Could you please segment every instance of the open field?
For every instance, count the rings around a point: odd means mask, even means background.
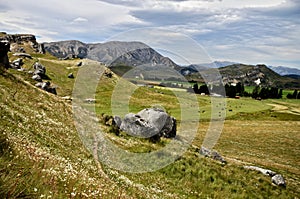
[[[196,110],[200,114],[191,116],[191,120],[197,120],[199,124],[198,132],[192,146],[179,158],[173,164],[154,172],[138,174],[120,172],[98,163],[94,160],[92,151],[88,151],[83,145],[74,125],[71,103],[62,100],[60,96],[71,95],[75,79],[66,78],[68,73],[73,72],[76,78],[78,69],[75,65],[80,60],[70,60],[64,61],[38,55],[32,60],[26,60],[25,65],[28,70],[38,57],[41,63],[46,66],[48,76],[57,88],[59,97],[44,92],[32,86],[32,80],[28,74],[16,71],[1,72],[0,79],[0,111],[1,115],[0,126],[1,133],[0,146],[0,197],[14,198],[18,197],[37,198],[50,196],[54,198],[239,198],[300,198],[300,192],[300,135],[299,100],[282,99],[257,101],[250,98],[232,99],[226,99],[226,118],[221,136],[214,148],[224,156],[229,164],[223,165],[199,155],[198,150],[201,146],[209,125],[211,116],[211,98],[207,96],[194,95],[190,93],[180,96],[180,91],[156,88],[138,87],[119,78],[115,75],[111,78],[103,76],[99,83],[96,94],[96,103],[85,105],[91,107],[95,106],[98,117],[103,113],[111,115],[112,111],[111,103],[117,109],[124,106],[128,106],[130,112],[137,112],[142,109],[151,106],[161,106],[180,121],[182,106],[188,110]],[[170,140],[162,139],[159,143],[155,144],[143,139],[133,138],[123,133],[118,136],[108,132],[106,136],[121,148],[139,153],[149,151],[154,151],[168,144]],[[254,165],[270,169],[282,174],[287,182],[287,188],[272,186],[270,178],[256,172],[243,169],[242,165]],[[128,98],[127,104],[123,100],[122,95],[112,100],[112,93],[121,91],[114,87],[120,82],[125,93],[131,89],[135,91]]]

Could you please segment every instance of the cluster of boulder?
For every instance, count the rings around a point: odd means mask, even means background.
[[[11,44],[11,50],[12,52],[16,52],[25,53],[25,52],[24,48],[19,46],[19,45],[25,43],[23,42],[29,43],[32,48],[35,52],[44,54],[45,53],[44,44],[40,44],[36,41],[36,37],[34,35],[30,34],[11,34],[1,33],[5,35],[0,38],[0,41],[6,41]]]
[[[19,70],[23,70],[22,65],[23,67],[24,61],[23,63],[23,58],[18,58],[10,63],[9,62],[8,56],[7,54],[10,50],[10,45],[9,41],[5,40],[0,40],[0,68],[6,69],[11,68]],[[56,91],[55,87],[52,87],[50,82],[49,81],[43,82],[43,79],[48,76],[46,76],[46,68],[41,63],[37,62],[33,65],[33,67],[34,71],[30,73],[32,73],[32,79],[38,82],[34,85],[48,92],[52,93],[56,95]],[[18,54],[14,54],[14,56],[22,56],[26,58],[30,58],[32,57],[28,54],[24,53],[20,53]],[[24,37],[24,39],[21,35],[21,41],[29,39],[30,41],[33,37]],[[10,39],[14,41],[20,37],[11,37]],[[19,40],[16,41],[20,42]]]
[[[132,113],[127,114],[123,119],[118,116],[114,116],[114,122],[120,130],[125,132],[130,135],[141,138],[149,138],[153,141],[158,141],[161,137],[170,138],[174,138],[176,135],[176,118],[172,117],[167,113],[163,109],[154,107],[156,108],[147,108],[142,110],[136,114]]]
[[[49,81],[43,82],[43,79],[47,77],[46,74],[46,68],[41,63],[37,62],[33,65],[34,72],[33,70],[32,76],[33,74],[32,79],[38,82],[38,83],[35,84],[35,86],[40,88],[48,92],[56,95],[57,94],[56,89],[55,87],[52,87],[50,82]]]

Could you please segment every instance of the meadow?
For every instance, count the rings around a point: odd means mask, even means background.
[[[111,78],[106,76],[101,77],[97,88],[95,104],[85,104],[90,108],[94,107],[99,118],[102,114],[113,115],[112,102],[115,108],[128,106],[129,111],[135,113],[144,108],[155,106],[163,107],[180,122],[182,118],[182,106],[191,111],[197,110],[198,115],[191,116],[191,120],[199,122],[196,136],[188,150],[173,163],[157,171],[145,173],[128,173],[116,170],[96,161],[93,153],[84,146],[76,130],[72,113],[72,103],[64,101],[61,97],[72,94],[75,79],[70,79],[66,76],[71,72],[76,76],[79,69],[76,65],[79,61],[89,64],[88,60],[58,60],[48,55],[44,56],[33,54],[34,60],[25,60],[25,69],[30,70],[33,63],[39,60],[47,69],[47,74],[52,83],[57,88],[58,96],[51,95],[32,86],[33,82],[29,74],[13,70],[6,72],[1,71],[0,80],[1,132],[0,147],[0,197],[5,198],[161,198],[300,198],[300,134],[300,100],[280,99],[259,101],[248,98],[232,99],[226,98],[226,103],[224,127],[217,143],[213,148],[226,158],[227,164],[221,164],[213,160],[200,156],[199,151],[211,121],[212,111],[211,98],[207,96],[195,96],[191,93],[180,94],[185,91],[175,91],[171,89],[159,88],[139,87],[127,82],[115,75]],[[134,138],[123,133],[117,135],[108,132],[109,127],[99,124],[108,139],[112,140],[114,144],[126,150],[138,153],[154,151],[168,144],[170,140],[164,138],[158,143],[153,143],[148,140]],[[273,170],[283,175],[287,183],[287,187],[279,187],[272,185],[270,178],[257,172],[244,169],[242,165],[254,165]],[[134,90],[128,101],[111,100],[116,86],[120,81],[124,92]]]

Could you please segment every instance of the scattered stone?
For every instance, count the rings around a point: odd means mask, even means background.
[[[81,61],[77,63],[78,68],[79,67],[82,66],[82,62]]]
[[[273,183],[278,186],[286,187],[286,183],[282,175],[278,174],[275,175],[271,178],[272,182]]]
[[[206,157],[208,157],[214,160],[221,162],[222,164],[226,164],[227,163],[225,159],[217,152],[215,151],[211,151],[211,150],[206,148],[202,146],[199,151],[200,154]]]
[[[208,149],[202,146],[200,149],[199,153],[204,156],[206,157],[210,157],[211,153],[211,150]]]
[[[267,176],[271,177],[271,179],[272,183],[278,186],[281,186],[286,187],[286,183],[282,175],[281,174],[277,174],[277,173],[273,171],[268,169],[264,169],[256,166],[244,166],[245,169],[248,169],[258,171]]]
[[[39,82],[35,84],[36,87],[41,88],[42,88],[43,82]]]
[[[73,73],[69,73],[71,74],[68,74],[68,78],[69,78],[73,79],[74,77]]]
[[[32,56],[30,54],[24,53],[14,53],[13,56],[17,56],[27,58],[32,59]]]
[[[214,151],[213,151],[211,155],[211,158],[215,160],[225,164],[226,162],[226,161],[218,152]]]
[[[96,103],[96,99],[90,98],[88,98],[83,101],[86,103]]]
[[[57,95],[56,89],[55,87],[51,87],[50,84],[52,84],[48,81],[46,82],[40,82],[35,84],[36,87],[41,88],[41,89],[53,94]]]
[[[20,69],[21,67],[24,63],[23,64],[23,59],[21,58],[17,58],[19,59],[14,60],[12,63],[11,67],[15,69]]]
[[[272,177],[276,175],[276,172],[275,172],[271,170],[265,169],[255,166],[244,166],[245,169],[253,170],[258,171],[267,176],[268,176]]]
[[[176,136],[176,119],[170,116],[163,110],[159,108],[148,108],[143,110],[136,114],[131,113],[127,114],[124,118],[120,124],[118,117],[115,117],[116,123],[120,125],[120,129],[125,132],[133,136],[144,138],[151,138],[155,136],[159,139],[161,137],[166,137],[170,138]]]
[[[72,101],[72,98],[69,96],[65,96],[61,98],[65,100],[68,101]]]
[[[42,82],[42,78],[38,75],[34,75],[33,74],[32,79],[39,82]]]
[[[104,74],[106,77],[111,78],[112,78],[113,75],[112,72],[108,71],[105,71]]]

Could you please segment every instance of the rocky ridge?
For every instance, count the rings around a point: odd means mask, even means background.
[[[88,44],[75,40],[71,40],[69,41],[63,41],[57,42],[43,43],[46,51],[55,56],[62,59],[66,59],[71,57],[86,58],[98,61],[103,63],[109,66],[124,65],[131,66],[135,66],[147,64],[154,65],[159,64],[163,64],[175,68],[180,67],[168,58],[163,56],[147,45],[141,42],[132,41],[134,42],[111,41],[104,43],[98,43]]]

